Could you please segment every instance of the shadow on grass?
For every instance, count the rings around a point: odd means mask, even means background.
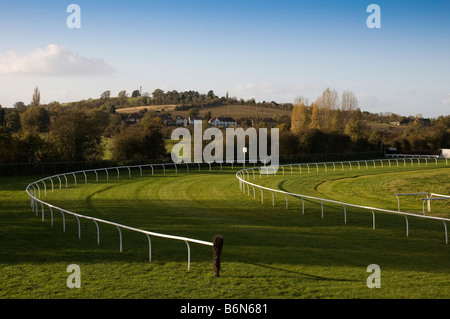
[[[275,270],[275,271],[285,273],[292,274],[300,276],[305,277],[319,281],[327,281],[348,282],[360,282],[360,280],[343,279],[320,276],[315,275],[302,272],[285,269],[268,265],[252,263],[247,263],[254,266],[261,267],[266,269]]]

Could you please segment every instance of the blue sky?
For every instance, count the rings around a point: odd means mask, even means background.
[[[392,112],[404,115],[421,114],[427,118],[450,114],[450,1],[233,1],[133,1],[78,1],[43,1],[1,0],[0,9],[0,104],[7,108],[17,101],[30,102],[34,87],[40,86],[42,102],[58,101],[62,102],[99,97],[104,90],[111,90],[113,96],[123,89],[129,92],[142,86],[143,90],[152,93],[157,87],[166,90],[196,90],[205,94],[209,89],[222,96],[228,91],[230,95],[245,99],[254,98],[258,101],[294,102],[299,95],[313,102],[327,87],[334,88],[339,94],[348,89],[356,94],[361,109],[372,112]],[[81,7],[81,29],[69,29],[66,24],[67,6],[73,2]],[[366,7],[373,2],[381,7],[381,29],[368,29]]]

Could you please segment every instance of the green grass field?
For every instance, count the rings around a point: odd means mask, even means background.
[[[255,199],[240,191],[235,169],[214,167],[212,171],[191,169],[187,172],[180,168],[177,175],[172,168],[165,174],[159,169],[153,177],[148,169],[141,178],[136,170],[130,179],[124,170],[119,180],[112,172],[108,182],[104,174],[99,175],[100,180],[96,184],[94,175],[88,175],[88,185],[80,176],[77,187],[69,176],[69,189],[55,184],[54,193],[47,182],[47,195],[41,194],[41,199],[71,211],[151,231],[209,241],[217,234],[224,235],[221,278],[214,277],[211,247],[191,243],[191,270],[187,271],[187,250],[184,242],[152,237],[152,263],[148,262],[148,242],[145,235],[123,230],[123,253],[119,252],[119,235],[116,227],[100,224],[100,245],[97,245],[96,228],[92,221],[81,220],[81,236],[79,240],[76,218],[66,216],[66,231],[62,232],[62,216],[55,211],[52,228],[49,210],[45,210],[45,220],[31,211],[30,200],[25,192],[26,185],[44,176],[0,178],[0,298],[191,298],[273,298],[277,299],[316,298],[450,298],[450,244],[445,243],[443,222],[409,218],[409,237],[405,231],[405,219],[401,216],[384,213],[376,213],[376,229],[372,229],[372,214],[366,210],[348,209],[346,225],[341,207],[325,204],[323,220],[318,202],[305,201],[305,215],[301,209],[302,201],[291,197],[286,211],[284,195],[275,195],[275,207],[269,192],[265,192],[263,204],[257,191]],[[284,175],[256,177],[252,182],[288,191],[364,205],[397,210],[396,192],[430,192],[450,194],[450,168],[440,165],[374,168],[323,170],[307,172],[294,167],[292,174],[288,168]],[[81,289],[68,289],[66,267],[75,263],[81,268]],[[369,264],[378,264],[381,270],[381,289],[369,289],[366,284]],[[402,211],[422,214],[422,202],[417,198],[401,198]],[[432,203],[432,215],[450,218],[450,201]]]

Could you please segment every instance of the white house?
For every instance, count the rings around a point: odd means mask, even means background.
[[[229,117],[219,117],[215,118],[211,118],[209,121],[209,124],[213,127],[228,127],[235,126],[237,123],[233,118]]]
[[[440,155],[439,153],[439,158],[450,158],[450,149],[440,149],[439,151]]]

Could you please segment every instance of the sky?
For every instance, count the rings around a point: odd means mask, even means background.
[[[107,89],[115,96],[124,89],[129,93],[142,87],[143,92],[151,93],[156,89],[184,91],[193,90],[206,94],[210,89],[220,96],[228,95],[239,98],[294,103],[299,96],[312,102],[327,88],[335,89],[339,94],[349,90],[357,96],[361,110],[375,113],[390,112],[407,116],[420,114],[426,118],[450,114],[450,1],[396,1],[358,1],[352,0],[330,1],[316,1],[186,0],[180,1],[164,0],[128,1],[80,0],[60,1],[48,0],[1,0],[0,8],[0,106],[11,107],[18,101],[30,103],[34,88],[39,86],[42,104],[57,101],[61,103],[99,97]],[[69,28],[67,22],[73,11],[67,12],[69,4],[76,4],[80,9],[80,28]],[[380,9],[380,28],[369,28],[367,23],[374,11],[366,12],[369,4],[377,4]]]

